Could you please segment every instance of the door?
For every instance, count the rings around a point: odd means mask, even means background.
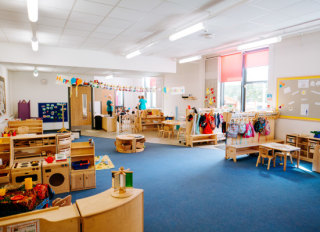
[[[92,102],[91,96],[92,88],[89,86],[79,86],[77,87],[73,86],[70,90],[70,107],[71,129],[91,129],[92,125],[92,121],[91,100]]]
[[[79,190],[84,188],[83,173],[81,172],[72,172],[71,175],[71,190]]]
[[[84,175],[84,187],[87,188],[94,188],[96,187],[96,183],[95,172],[93,171],[89,171],[91,172],[85,172]]]

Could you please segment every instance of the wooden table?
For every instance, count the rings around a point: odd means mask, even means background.
[[[262,144],[259,146],[267,148],[272,150],[273,153],[273,155],[275,150],[281,151],[285,153],[284,160],[284,171],[286,171],[287,155],[291,152],[296,152],[297,154],[297,168],[299,168],[300,156],[300,149],[299,147],[295,147],[291,145],[286,144],[272,143],[264,143],[266,144]]]
[[[131,189],[132,195],[126,198],[115,198],[110,195],[115,190],[110,189],[96,195],[81,199],[76,201],[76,204],[79,210],[81,217],[82,227],[82,231],[87,232],[101,232],[105,231],[112,232],[142,232],[143,230],[144,219],[143,202],[143,189]]]
[[[181,122],[180,121],[172,120],[165,120],[167,121],[163,121],[162,123],[164,126],[164,130],[171,131],[172,131],[173,136],[174,134],[174,126],[181,125]]]
[[[117,151],[121,153],[129,153],[142,152],[144,149],[145,136],[138,134],[125,134],[123,135],[118,135],[116,138],[116,143],[115,141],[116,149]]]

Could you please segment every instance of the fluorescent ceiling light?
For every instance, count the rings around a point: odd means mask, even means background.
[[[169,38],[170,41],[174,41],[199,31],[205,29],[204,26],[203,22],[199,23],[185,29],[171,35]]]
[[[180,59],[179,62],[180,64],[194,61],[199,60],[203,57],[200,56],[192,56],[194,57],[183,58],[185,59]]]
[[[33,38],[31,41],[32,49],[34,51],[38,51],[39,47],[39,44],[37,38]]]
[[[27,0],[27,4],[28,14],[29,20],[32,22],[37,22],[38,20],[38,0]]]
[[[113,79],[114,76],[111,74],[112,75],[105,76],[105,79]]]
[[[139,55],[141,55],[141,51],[139,50],[137,50],[133,52],[128,54],[127,56],[126,54],[126,58],[129,59]]]
[[[258,48],[269,45],[275,43],[281,42],[282,38],[280,37],[273,37],[271,38],[262,40],[246,44],[241,45],[236,48],[239,50],[246,50],[251,49]]]

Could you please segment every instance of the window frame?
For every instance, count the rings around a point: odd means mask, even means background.
[[[240,110],[241,112],[245,112],[246,108],[246,88],[247,84],[261,83],[265,83],[268,85],[269,78],[268,76],[268,80],[262,81],[247,81],[247,73],[245,65],[245,60],[244,58],[246,54],[257,52],[268,49],[269,50],[268,46],[267,47],[261,48],[253,50],[243,52],[242,55],[243,59],[242,60],[242,72],[241,91],[241,103]],[[221,88],[220,95],[220,105],[223,106],[224,106],[224,92],[225,85],[224,87],[224,82],[221,82],[220,85],[220,90]],[[268,65],[268,73],[269,71],[269,63]]]

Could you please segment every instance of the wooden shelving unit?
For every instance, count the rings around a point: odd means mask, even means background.
[[[24,120],[18,121],[19,120],[14,121],[10,121],[8,122],[8,126],[9,130],[16,130],[18,134],[18,128],[21,127],[28,127],[28,133],[41,134],[43,134],[43,122],[42,120],[34,119],[26,119],[28,120]]]
[[[18,135],[14,137],[11,137],[11,142],[10,147],[11,145],[12,161],[21,161],[26,160],[30,161],[30,157],[33,160],[39,160],[44,158],[48,156],[49,154],[54,155],[56,152],[56,134],[45,134],[41,135]]]
[[[312,162],[315,151],[315,149],[316,145],[320,145],[320,139],[318,138],[314,138],[310,136],[306,135],[291,134],[287,134],[286,137],[286,143],[291,145],[294,146],[299,147],[301,148],[300,159],[303,160],[310,162]]]
[[[0,138],[0,158],[2,159],[3,165],[1,166],[0,173],[0,184],[4,184],[9,182],[10,178],[10,172],[12,164],[12,162],[10,150],[10,138]]]
[[[160,125],[162,121],[165,121],[165,117],[163,116],[147,116],[145,117],[141,117],[141,130],[146,129],[158,129],[158,125]]]
[[[116,137],[116,143],[115,141],[116,150],[117,152],[124,153],[133,153],[140,152],[144,151],[144,146],[145,138],[143,135],[133,134],[126,134],[124,135],[120,135]]]
[[[76,142],[71,144],[71,164],[76,161],[85,160],[89,160],[90,164],[88,169],[73,170],[72,165],[71,166],[71,191],[77,191],[79,190],[95,188],[96,186],[96,180],[95,165],[94,156],[95,158],[94,143],[90,144],[89,142]]]
[[[56,135],[57,153],[58,154],[65,154],[69,159],[71,152],[71,144],[72,140],[71,137],[71,133],[60,133]]]

